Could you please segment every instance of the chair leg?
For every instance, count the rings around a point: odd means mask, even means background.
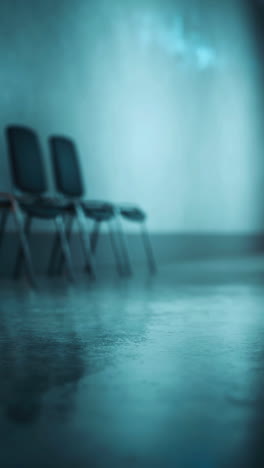
[[[147,259],[149,270],[151,274],[155,274],[157,271],[156,261],[155,260],[153,250],[148,232],[145,223],[143,222],[141,226],[141,230],[142,238],[147,258]]]
[[[69,246],[62,216],[57,216],[55,219],[55,223],[60,242],[61,248],[67,269],[68,275],[71,282],[75,282],[75,277],[74,273],[73,268],[72,258]]]
[[[118,247],[115,236],[114,230],[113,230],[111,225],[111,221],[109,221],[108,224],[108,229],[111,243],[114,255],[115,258],[117,271],[120,276],[121,276],[124,274],[125,274],[123,267],[122,260]]]
[[[92,253],[95,254],[96,252],[97,247],[99,238],[100,230],[100,222],[96,221],[94,223],[93,229],[90,235],[90,245]]]
[[[73,224],[74,222],[74,218],[73,216],[69,216],[66,226],[65,232],[67,240],[69,246],[70,248],[70,243],[72,235]],[[56,273],[58,274],[62,274],[64,263],[65,265],[65,258],[63,254],[62,250],[59,250],[59,258]]]
[[[25,262],[26,273],[30,283],[32,287],[36,288],[37,286],[36,278],[33,265],[31,254],[26,235],[24,229],[23,225],[22,216],[19,208],[17,203],[13,201],[13,212],[14,218],[16,225],[20,243],[23,254],[23,255]]]
[[[132,275],[132,271],[131,264],[128,252],[128,250],[123,230],[121,221],[119,216],[117,213],[116,220],[116,231],[118,235],[120,244],[125,267],[124,273],[129,276]]]
[[[20,276],[24,258],[23,252],[21,244],[20,245],[17,253],[14,271],[14,275],[15,279],[18,279]],[[30,216],[26,215],[25,217],[24,228],[24,232],[27,239],[27,242],[29,242],[29,235],[32,222],[32,218]]]
[[[57,233],[58,232],[56,232],[52,247],[51,254],[49,260],[47,274],[48,272],[48,276],[52,276],[54,274],[55,270],[56,263],[58,250],[59,248],[59,237]]]
[[[48,271],[49,276],[53,275],[54,274],[59,274],[61,273],[63,268],[64,260],[63,254],[60,248],[60,239],[58,233],[56,232],[55,238],[53,243],[52,250],[49,262]],[[68,243],[70,242],[72,231],[73,222],[74,218],[70,216],[66,225],[66,235]]]
[[[86,238],[85,233],[85,229],[83,224],[81,208],[76,205],[75,210],[76,219],[78,224],[78,232],[83,249],[86,262],[87,270],[88,268],[90,273],[93,278],[97,277],[96,276],[95,267],[92,253],[89,245]],[[54,260],[56,263],[56,253],[58,252],[59,256],[58,258],[56,271],[58,274],[61,273],[62,269],[65,259],[63,253],[59,248],[59,239],[57,234],[55,241],[53,245],[52,254],[50,261],[49,270],[51,275],[54,268]],[[69,216],[66,228],[66,235],[68,243],[70,242],[72,231],[74,216]]]
[[[100,222],[96,221],[95,220],[94,225],[92,231],[90,235],[89,242],[91,254],[92,257],[95,258],[96,251],[98,243],[100,230]],[[86,260],[85,269],[90,275],[92,273],[90,264]]]
[[[75,207],[76,218],[78,225],[78,231],[85,258],[85,265],[86,269],[94,280],[96,277],[96,271],[94,259],[94,252],[92,248],[91,243],[89,242],[85,233],[85,228],[83,220],[83,213],[81,208],[78,204]]]
[[[6,225],[9,215],[9,209],[4,208],[2,213],[0,225],[0,247],[1,247],[5,230]]]

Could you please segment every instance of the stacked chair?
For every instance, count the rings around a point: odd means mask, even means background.
[[[116,206],[116,212],[119,217],[140,226],[141,235],[148,265],[149,271],[151,274],[155,274],[157,270],[156,263],[150,238],[146,225],[146,220],[147,216],[145,212],[141,208],[131,204],[124,204]],[[127,269],[128,273],[131,273],[131,263],[129,257],[128,252],[122,231],[120,226],[120,231],[122,238],[122,242],[123,252],[126,262]]]
[[[93,230],[90,236],[90,246],[93,257],[96,251],[101,223],[105,223],[108,227],[112,246],[118,272],[123,275],[122,262],[117,243],[114,230],[112,225],[115,217],[115,210],[111,203],[103,201],[88,201],[83,199],[84,193],[84,189],[81,172],[74,144],[71,140],[64,137],[54,136],[49,140],[57,192],[67,200],[67,202],[74,206],[73,214],[82,222],[86,217],[94,222]],[[58,235],[54,243],[49,269],[49,273],[60,272],[63,264],[63,257],[62,252],[56,256],[58,252]],[[67,222],[67,237],[69,241],[71,239],[74,217],[69,216]],[[90,273],[90,264],[86,263],[86,268]]]
[[[6,130],[9,157],[10,163],[15,195],[6,198],[10,205],[9,211],[12,210],[15,216],[16,224],[19,235],[19,239],[20,243],[16,259],[15,276],[18,277],[20,273],[22,264],[25,263],[27,274],[32,285],[36,285],[36,280],[29,245],[29,237],[33,219],[40,219],[54,222],[61,249],[64,256],[67,272],[70,280],[74,281],[74,274],[71,254],[65,230],[64,219],[66,214],[72,212],[72,207],[68,204],[58,199],[49,198],[46,194],[48,188],[46,176],[43,163],[43,158],[41,149],[38,138],[35,132],[29,128],[20,126],[9,126]],[[4,210],[2,225],[3,229],[6,221],[6,210]],[[86,252],[87,258],[89,255],[89,246],[87,246]],[[89,257],[90,266],[92,265],[91,258]]]
[[[73,140],[64,136],[51,136],[49,142],[54,178],[58,197],[47,197],[48,186],[43,161],[43,156],[38,137],[32,129],[24,126],[13,125],[6,128],[6,135],[11,172],[14,190],[14,194],[0,193],[0,246],[8,218],[11,213],[14,218],[19,241],[19,245],[14,273],[16,278],[20,276],[22,266],[24,265],[31,285],[36,286],[36,279],[29,242],[33,219],[40,219],[54,222],[56,229],[48,270],[49,274],[60,273],[65,265],[69,280],[74,282],[74,271],[70,245],[74,222],[77,222],[79,238],[83,251],[86,269],[92,278],[96,278],[95,257],[102,223],[107,224],[117,270],[120,275],[129,275],[132,271],[126,240],[124,234],[121,220],[126,220],[140,225],[142,238],[150,273],[157,271],[152,248],[146,225],[146,215],[142,209],[132,204],[117,205],[107,201],[93,201],[85,199],[85,193],[77,150]],[[88,237],[85,222],[86,218],[93,221],[93,228]]]
[[[117,268],[120,274],[131,274],[131,265],[120,219],[123,218],[131,222],[138,223],[141,227],[142,240],[144,245],[150,272],[153,273],[156,271],[156,266],[152,248],[146,225],[146,215],[141,208],[131,205],[118,205],[105,201],[90,201],[84,199],[85,192],[83,183],[77,149],[75,144],[72,139],[62,136],[52,136],[49,140],[53,167],[54,171],[56,188],[58,192],[69,200],[73,200],[82,211],[84,216],[93,220],[94,224],[90,239],[91,250],[93,255],[96,251],[101,225],[104,221],[108,224],[114,255],[115,255]],[[70,239],[71,231],[71,219],[69,222],[68,237]],[[57,251],[55,245],[53,250]],[[58,266],[61,268],[61,261]],[[52,256],[53,260],[56,257]]]

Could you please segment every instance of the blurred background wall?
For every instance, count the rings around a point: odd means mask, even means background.
[[[99,0],[95,1],[79,0],[0,0],[0,188],[10,190],[10,184],[4,130],[6,124],[16,122],[34,127],[40,135],[49,177],[50,191],[53,191],[47,143],[47,136],[52,133],[62,133],[75,138],[79,148],[88,197],[118,201],[134,201],[144,207],[149,214],[149,225],[152,232],[157,234],[188,233],[252,234],[261,233],[263,226],[263,180],[264,176],[262,75],[254,30],[253,11],[248,2],[235,0],[212,1],[208,0]]]

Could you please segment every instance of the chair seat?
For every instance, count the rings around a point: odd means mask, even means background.
[[[33,217],[44,219],[53,219],[62,214],[72,212],[72,208],[71,205],[63,203],[59,201],[55,200],[50,200],[38,200],[31,202],[20,201],[20,205],[21,209],[29,215]]]
[[[121,215],[125,218],[130,221],[137,222],[142,222],[146,219],[146,215],[143,210],[137,207],[133,206],[120,206],[119,209]]]
[[[115,211],[114,207],[111,203],[96,201],[83,201],[81,204],[83,209],[86,216],[96,221],[100,222],[104,221],[108,221],[114,217],[115,215]]]
[[[2,199],[0,197],[0,208],[2,209],[6,209],[10,208],[11,204],[12,203],[8,200]]]

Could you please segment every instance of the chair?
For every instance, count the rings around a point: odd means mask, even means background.
[[[20,244],[16,260],[15,275],[17,278],[20,274],[22,264],[26,261],[27,271],[31,270],[32,282],[35,282],[35,278],[28,243],[30,233],[33,219],[37,219],[50,220],[54,221],[61,249],[64,256],[68,275],[70,280],[74,281],[74,275],[71,255],[65,231],[64,218],[71,208],[66,204],[60,200],[47,197],[47,182],[42,157],[42,153],[38,138],[35,132],[31,129],[27,127],[16,125],[11,125],[6,128],[6,134],[11,171],[14,187],[16,194],[11,201],[13,208],[15,205],[15,214],[21,218],[17,226],[20,236]]]
[[[67,138],[58,136],[52,136],[49,140],[54,171],[56,188],[58,192],[64,196],[73,206],[76,219],[81,223],[84,218],[89,218],[94,222],[92,232],[90,236],[90,244],[92,255],[95,255],[99,238],[102,222],[107,224],[114,256],[116,263],[117,270],[120,275],[124,273],[121,256],[117,244],[114,231],[112,224],[115,218],[115,208],[111,203],[103,201],[88,201],[83,199],[84,193],[85,192],[76,149],[73,141]],[[71,237],[74,218],[70,215],[67,225],[67,235],[69,241]],[[56,240],[55,242],[49,270],[51,274],[54,270],[56,257],[54,255],[57,249]],[[62,264],[62,256],[57,261],[57,271],[60,271]],[[87,271],[90,271],[89,265],[86,264]]]
[[[123,205],[117,206],[109,202],[95,201],[83,201],[84,190],[78,158],[76,146],[72,140],[63,136],[53,136],[49,139],[57,191],[65,196],[77,200],[83,211],[85,216],[94,220],[94,225],[90,240],[92,252],[95,253],[97,245],[101,223],[106,221],[109,226],[109,231],[116,260],[118,271],[122,274],[131,274],[131,266],[127,248],[123,233],[121,222],[121,218],[141,225],[141,232],[150,272],[153,273],[157,270],[153,252],[146,225],[146,215],[141,208],[131,205]],[[121,252],[119,251],[111,225],[112,220],[115,222],[115,231],[118,235]]]
[[[129,222],[136,223],[140,226],[140,231],[148,265],[149,271],[152,274],[156,274],[157,270],[156,262],[146,223],[147,216],[145,212],[139,207],[132,204],[120,204],[116,209],[119,216]],[[131,272],[131,263],[129,257],[128,250],[126,246],[126,243],[123,238],[123,250],[126,261],[128,271]],[[120,231],[123,232],[122,228],[120,226]]]

